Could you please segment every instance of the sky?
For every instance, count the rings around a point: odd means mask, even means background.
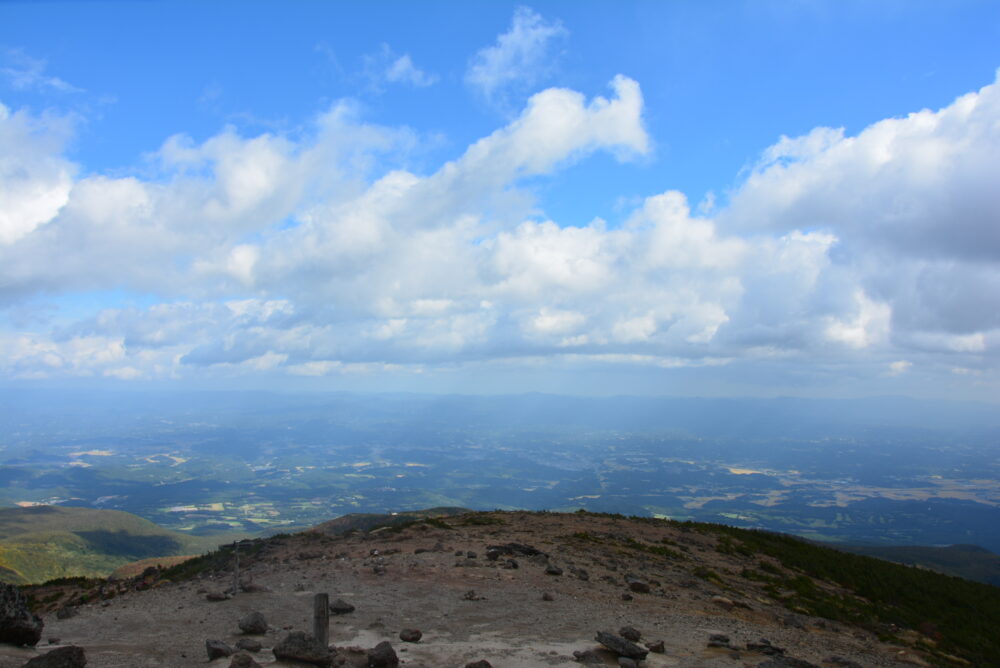
[[[858,397],[892,395],[1000,402],[1000,3],[988,1],[852,0],[544,2],[0,2],[0,385],[14,387],[198,388],[740,396]]]

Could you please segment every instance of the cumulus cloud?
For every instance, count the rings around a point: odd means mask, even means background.
[[[515,10],[509,30],[498,36],[495,44],[484,48],[477,52],[468,65],[465,77],[466,82],[490,101],[498,101],[509,89],[528,90],[542,81],[552,72],[554,59],[552,51],[562,39],[567,38],[568,32],[559,21],[548,21],[529,8],[521,6]]]
[[[987,166],[1000,151],[1000,84],[994,83],[941,109],[878,122],[853,137],[829,128],[776,142],[730,196],[728,205],[693,210],[684,193],[668,190],[642,198],[620,222],[568,226],[542,216],[523,180],[551,174],[600,151],[625,161],[649,152],[640,85],[619,75],[605,98],[554,87],[533,95],[517,116],[429,174],[408,172],[397,158],[416,140],[410,132],[365,124],[348,105],[338,104],[298,135],[243,136],[229,127],[199,144],[181,135],[167,139],[153,157],[158,177],[84,175],[64,157],[60,123],[3,108],[0,132],[0,300],[11,305],[41,304],[50,292],[123,290],[157,295],[160,302],[146,307],[111,308],[45,329],[35,321],[0,329],[0,372],[8,377],[103,376],[120,379],[258,375],[322,376],[349,374],[422,373],[445,368],[495,368],[503,364],[679,369],[768,364],[802,374],[853,365],[886,382],[936,372],[951,379],[990,378],[1000,351],[1000,247],[994,248],[1000,210],[998,173]]]

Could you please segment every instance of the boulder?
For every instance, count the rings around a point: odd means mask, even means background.
[[[209,661],[230,656],[235,653],[235,650],[226,643],[220,640],[212,639],[206,639],[206,650]]]
[[[83,649],[75,646],[68,646],[55,649],[50,651],[45,654],[35,657],[26,662],[22,668],[82,668],[86,666],[87,660]]]
[[[333,653],[324,645],[316,640],[312,635],[299,631],[291,632],[272,649],[276,659],[296,661],[307,663],[325,668],[329,668],[333,663]]]
[[[367,664],[368,668],[396,668],[399,664],[398,656],[388,641],[383,641],[367,652]]]
[[[608,632],[597,632],[596,636],[596,640],[610,650],[618,655],[633,659],[640,660],[645,659],[648,654],[647,650],[624,638]]]
[[[0,642],[21,646],[22,645],[35,646],[41,638],[43,627],[43,621],[28,609],[27,601],[20,589],[13,585],[0,582]]]
[[[239,628],[244,634],[253,635],[261,635],[267,633],[268,625],[264,616],[260,611],[252,611],[241,619],[238,624]]]

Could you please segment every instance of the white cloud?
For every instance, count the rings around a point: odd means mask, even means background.
[[[74,171],[70,163],[60,157],[66,129],[58,120],[32,118],[24,111],[12,112],[0,102],[0,247],[18,241],[55,217],[68,201]]]
[[[859,364],[858,377],[897,382],[938,373],[957,382],[964,368],[981,383],[993,375],[1000,350],[1000,246],[994,249],[1000,185],[988,159],[1000,153],[1000,88],[996,83],[941,110],[878,122],[855,137],[827,128],[777,142],[725,204],[693,211],[683,193],[667,189],[630,204],[621,221],[572,227],[539,217],[534,197],[521,181],[547,175],[600,151],[625,161],[650,150],[639,83],[616,76],[610,96],[588,99],[576,91],[552,87],[531,97],[520,114],[427,175],[405,170],[400,159],[417,140],[409,131],[365,125],[349,105],[337,104],[304,132],[244,137],[229,127],[199,144],[180,135],[168,139],[153,157],[157,177],[86,175],[64,157],[65,122],[2,109],[0,132],[0,301],[32,305],[51,293],[122,290],[153,295],[160,302],[146,307],[108,308],[81,319],[58,315],[49,331],[35,321],[0,329],[0,373],[8,377],[79,376],[126,378],[422,373],[453,367],[600,363],[666,369],[772,364],[807,376],[810,369]],[[979,247],[949,238],[979,234]]]
[[[500,97],[509,89],[529,90],[552,72],[554,59],[552,52],[554,46],[569,34],[559,21],[548,21],[529,8],[521,6],[515,10],[509,30],[498,36],[495,44],[482,49],[471,59],[465,77],[466,82],[490,100],[495,100]]]

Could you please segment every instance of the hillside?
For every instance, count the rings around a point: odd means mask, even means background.
[[[930,569],[942,573],[989,584],[1000,587],[1000,556],[984,548],[974,545],[953,545],[941,547],[929,546],[862,546],[838,545],[837,548],[843,550],[912,566]]]
[[[231,541],[240,536],[227,535],[221,539],[213,536],[195,537],[168,530],[137,516],[121,511],[55,506],[33,506],[29,507],[0,508],[0,580],[17,584],[34,583],[62,577],[103,577],[111,574],[116,568],[137,560],[165,556],[199,554],[215,548],[223,541]]]
[[[460,666],[485,658],[495,667],[574,666],[583,657],[614,666],[616,655],[600,649],[594,634],[633,626],[653,648],[641,666],[725,667],[760,666],[837,667],[1000,665],[1000,640],[994,632],[1000,617],[1000,589],[818,546],[787,536],[710,525],[584,513],[489,512],[427,518],[335,536],[315,531],[244,542],[239,551],[244,590],[234,596],[221,594],[232,582],[232,547],[124,582],[80,581],[34,586],[26,590],[46,622],[44,637],[84,647],[91,667],[156,666],[179,667],[205,663],[205,640],[217,639],[232,645],[242,638],[236,622],[252,611],[262,612],[271,627],[254,637],[264,648],[253,656],[262,665],[286,666],[269,651],[291,630],[312,630],[313,593],[325,592],[357,607],[353,612],[332,617],[330,639],[344,665],[365,666],[364,649],[389,640],[408,667]],[[0,647],[0,668],[14,667],[44,650]],[[400,642],[400,631],[416,627],[424,634],[418,643]],[[229,666],[227,658],[206,665]]]

